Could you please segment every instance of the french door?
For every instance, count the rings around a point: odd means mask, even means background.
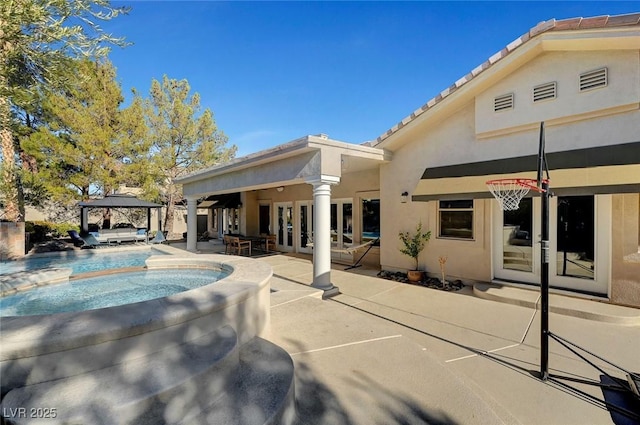
[[[277,249],[281,251],[293,251],[294,243],[294,238],[293,227],[294,229],[293,203],[289,202],[283,203],[274,203],[275,215],[275,221],[274,226],[276,237],[276,241]]]
[[[343,250],[353,245],[353,204],[351,199],[338,199],[331,201],[331,220],[330,218],[331,228],[332,258],[336,260],[341,260],[351,262],[353,258],[352,255]]]
[[[549,213],[550,250],[549,281],[551,286],[566,289],[596,294],[607,294],[610,256],[609,240],[610,240],[611,195],[588,196],[555,196],[550,198]],[[494,277],[498,279],[539,285],[540,281],[541,256],[540,249],[541,206],[540,197],[522,199],[518,211],[503,211],[493,204],[493,259]]]
[[[297,204],[297,222],[298,226],[295,230],[297,237],[297,242],[298,252],[307,253],[312,254],[312,244],[314,239],[313,224],[313,216],[314,212],[313,205],[313,201],[299,201]]]

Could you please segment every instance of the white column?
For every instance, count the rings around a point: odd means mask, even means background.
[[[197,197],[187,196],[187,250],[193,252],[197,251],[197,241],[198,237],[197,232]]]
[[[218,235],[219,239],[222,239],[224,234],[224,210],[219,208],[218,207],[216,216],[217,218],[217,225]]]
[[[339,293],[339,289],[331,283],[331,235],[330,231],[331,197],[331,185],[339,183],[340,177],[322,175],[320,178],[306,181],[313,186],[314,210],[314,237],[313,260],[313,281],[312,286],[324,291],[323,298],[330,297]]]
[[[214,223],[214,209],[212,208],[208,208],[207,211],[207,232],[211,235],[216,227]]]

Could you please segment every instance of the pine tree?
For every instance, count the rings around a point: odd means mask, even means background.
[[[50,87],[66,86],[69,82],[65,69],[69,57],[82,56],[104,56],[107,52],[107,44],[123,45],[123,40],[103,33],[96,22],[113,19],[129,9],[111,7],[109,0],[0,0],[0,145],[2,157],[2,184],[0,188],[6,219],[16,221],[25,219],[20,212],[21,183],[18,170],[21,154],[19,131],[18,112],[29,107],[30,92],[35,91],[39,85]]]
[[[200,115],[200,95],[196,93],[190,96],[190,87],[187,81],[170,79],[165,75],[161,83],[153,79],[146,114],[149,125],[153,156],[150,162],[150,174],[156,176],[157,189],[167,206],[164,227],[169,234],[173,234],[173,223],[175,204],[182,200],[182,187],[173,183],[174,179],[199,169],[227,162],[234,157],[237,150],[236,146],[226,147],[228,137],[218,129],[212,111],[206,108]]]
[[[55,197],[63,199],[85,199],[92,195],[108,195],[121,184],[130,183],[140,172],[139,158],[144,158],[149,149],[146,136],[147,131],[142,113],[142,100],[136,95],[128,108],[122,108],[124,99],[120,86],[116,80],[116,70],[109,61],[94,62],[86,59],[77,62],[75,69],[76,83],[68,86],[65,90],[49,91],[43,97],[42,108],[47,118],[47,124],[41,126],[23,142],[24,150],[34,157],[38,166],[38,174],[49,192]]]

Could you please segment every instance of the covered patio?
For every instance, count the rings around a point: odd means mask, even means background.
[[[356,145],[330,139],[323,134],[315,136],[306,136],[288,143],[234,160],[227,164],[216,166],[176,179],[176,183],[183,185],[183,193],[187,201],[187,250],[196,252],[197,236],[197,208],[222,208],[222,214],[218,214],[219,223],[232,222],[232,227],[218,226],[219,233],[238,233],[250,236],[273,231],[277,226],[289,233],[290,251],[303,253],[301,245],[290,240],[304,231],[306,240],[313,241],[313,286],[324,291],[325,298],[338,293],[338,288],[331,282],[331,210],[332,188],[337,188],[345,182],[345,177],[349,176],[347,187],[341,188],[354,193],[366,189],[380,190],[377,179],[379,165],[390,160],[392,156],[384,150],[364,145]],[[303,229],[295,223],[275,220],[272,210],[276,206],[287,204],[291,215],[295,204],[305,202],[308,198],[312,200],[305,210],[311,224]],[[239,194],[239,200],[231,194]],[[264,214],[270,214],[266,220]]]

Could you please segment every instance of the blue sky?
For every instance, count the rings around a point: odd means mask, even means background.
[[[165,73],[170,79],[188,79],[192,92],[200,93],[202,106],[213,111],[219,128],[229,136],[229,143],[238,145],[238,157],[310,134],[325,133],[334,139],[355,143],[373,140],[539,22],[553,18],[559,19],[640,12],[640,3],[608,1],[534,2],[444,2],[311,2],[117,1],[114,5],[130,5],[130,14],[103,25],[104,30],[133,43],[130,47],[113,49],[110,56],[125,94],[134,88],[147,96],[152,79],[161,80]]]

